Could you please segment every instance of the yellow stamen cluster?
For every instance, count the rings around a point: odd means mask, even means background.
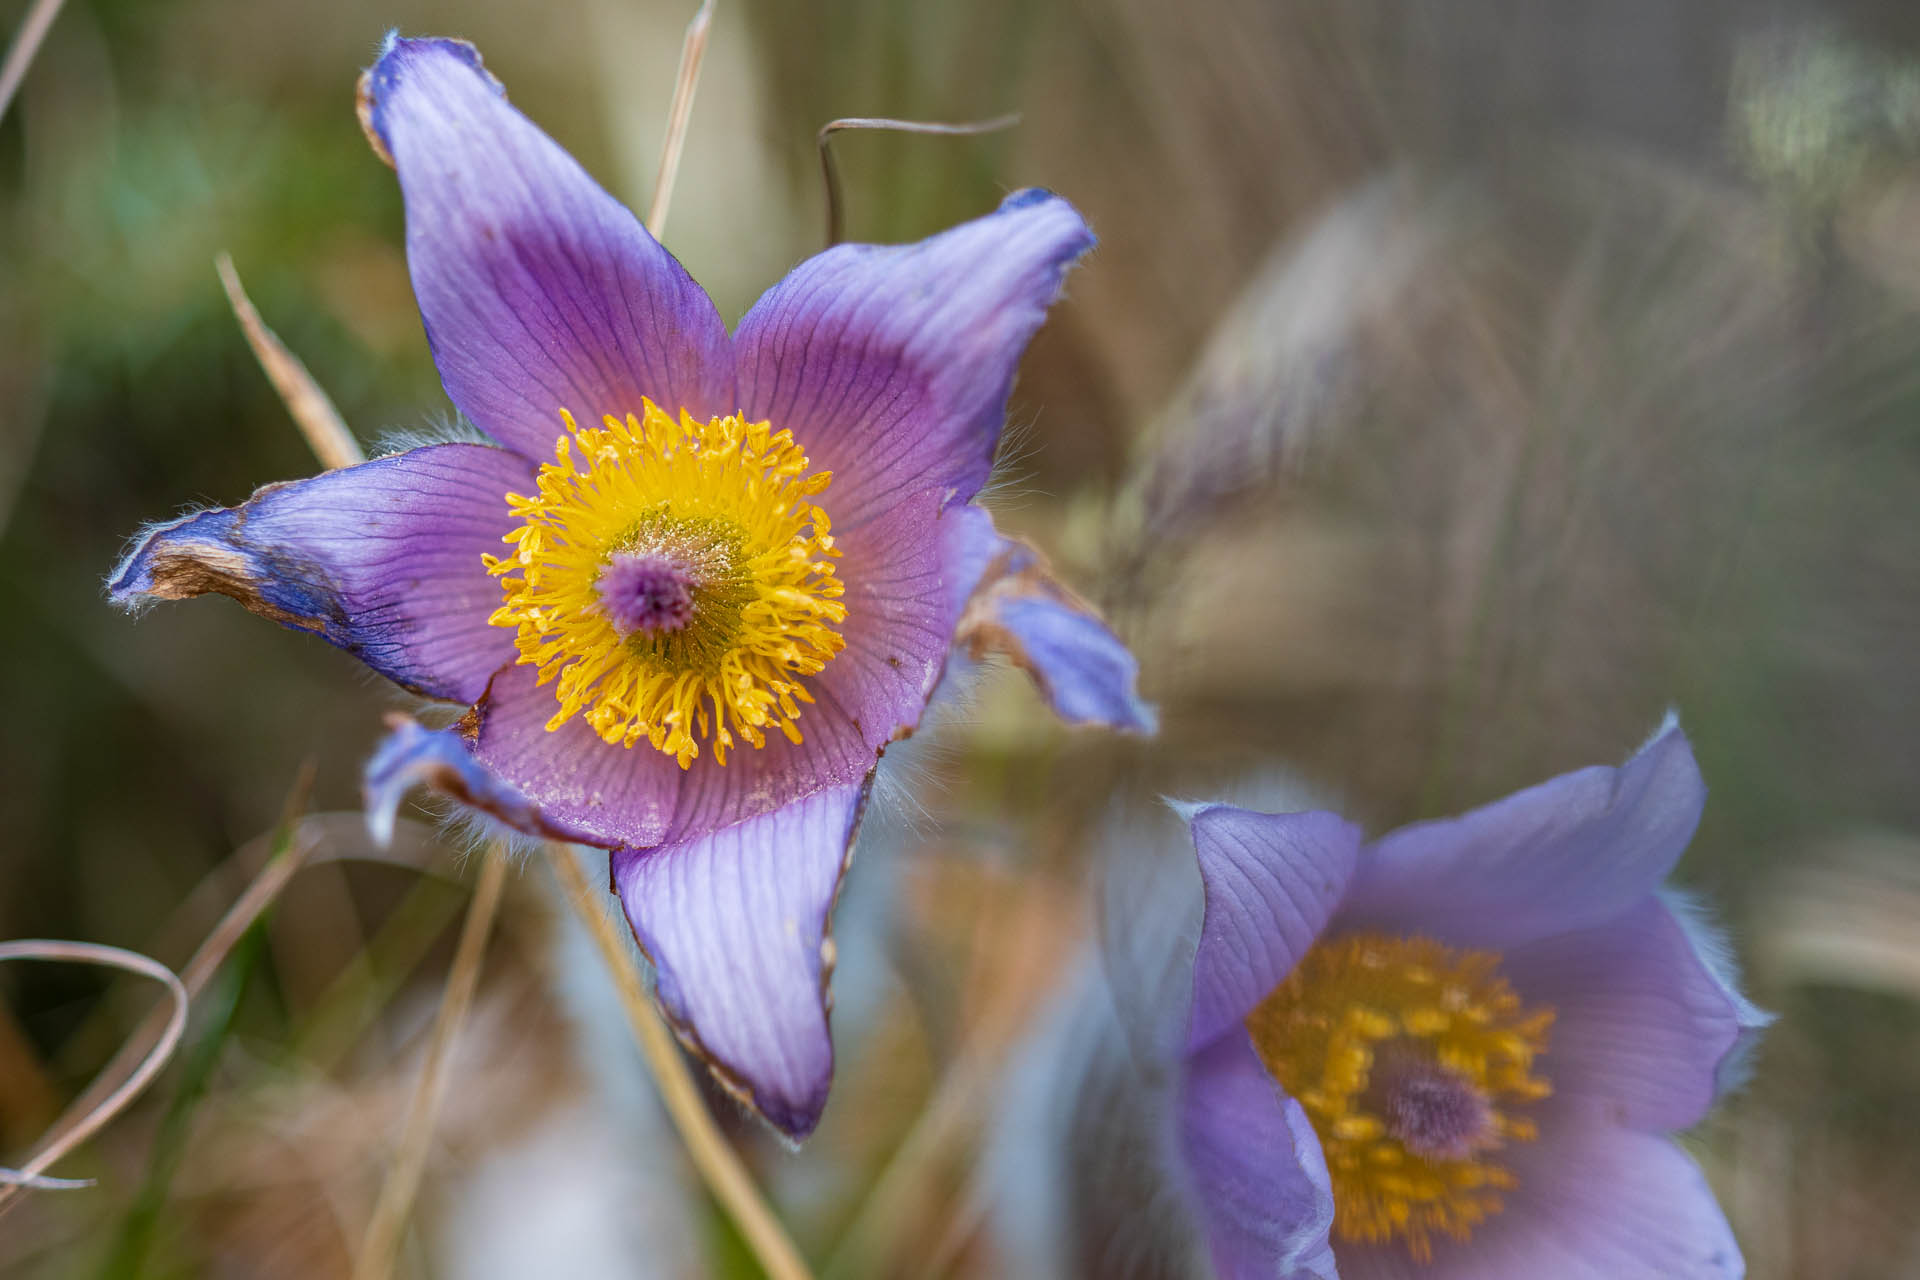
[[[828,488],[830,473],[806,474],[808,461],[789,433],[733,416],[698,422],[683,410],[677,420],[646,400],[640,413],[582,430],[565,411],[554,462],[542,465],[535,496],[506,495],[511,513],[523,522],[504,537],[513,552],[484,558],[488,572],[501,578],[505,602],[488,621],[515,629],[520,663],[538,666],[540,684],[557,681],[558,710],[545,726],[554,731],[578,713],[608,743],[631,748],[643,739],[687,768],[707,739],[720,765],[736,736],[759,748],[771,726],[798,743],[800,703],[813,701],[798,678],[819,673],[845,643],[833,627],[846,619],[828,516],[808,499]],[[684,571],[690,585],[691,613],[676,629],[619,630],[599,594],[600,579],[615,556],[663,557]]]
[[[1320,1138],[1331,1176],[1337,1235],[1347,1241],[1380,1243],[1400,1239],[1417,1262],[1431,1261],[1435,1234],[1460,1240],[1503,1207],[1501,1193],[1517,1185],[1511,1171],[1486,1156],[1506,1141],[1530,1141],[1538,1135],[1534,1123],[1513,1111],[1550,1095],[1550,1084],[1530,1071],[1542,1052],[1555,1014],[1550,1007],[1527,1007],[1499,973],[1498,953],[1454,950],[1430,939],[1360,933],[1321,941],[1246,1019],[1255,1048],[1268,1070],[1301,1103]],[[1378,1069],[1390,1063],[1421,1069],[1475,1091],[1485,1104],[1486,1129],[1463,1159],[1432,1159],[1416,1154],[1394,1135]]]

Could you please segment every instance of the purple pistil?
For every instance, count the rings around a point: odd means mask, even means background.
[[[689,566],[680,559],[655,553],[619,553],[612,556],[595,584],[604,614],[622,637],[639,632],[678,631],[687,625],[693,614],[696,582]]]
[[[1379,1104],[1389,1132],[1412,1154],[1428,1160],[1449,1161],[1466,1159],[1487,1145],[1494,1131],[1492,1110],[1484,1094],[1463,1076],[1437,1064],[1429,1062],[1400,1064],[1385,1080],[1377,1082]]]

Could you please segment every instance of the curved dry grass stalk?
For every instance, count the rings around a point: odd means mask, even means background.
[[[326,863],[353,861],[379,862],[427,875],[435,873],[396,850],[333,851],[324,848],[326,814],[304,817],[289,835],[277,832],[274,837],[281,845],[211,928],[179,974],[189,1001],[196,999],[232,949],[302,869]],[[48,1132],[60,1139],[91,1114],[162,1038],[168,1022],[167,1010],[157,1009],[139,1025],[84,1091],[66,1108]],[[254,845],[243,846],[229,861],[245,858]],[[207,877],[213,881],[225,869],[223,864]],[[4,1195],[0,1195],[0,1213],[4,1213]]]
[[[660,236],[669,211],[696,89],[704,56],[715,0],[704,0],[687,27],[677,70],[675,87],[655,190],[645,222],[646,228],[657,240]]]
[[[92,964],[120,969],[156,981],[166,988],[172,1007],[160,1039],[130,1075],[73,1124],[45,1142],[19,1170],[8,1170],[0,1180],[0,1207],[26,1189],[53,1189],[90,1186],[92,1181],[44,1178],[44,1171],[86,1141],[128,1106],[169,1061],[184,1034],[189,1006],[188,992],[179,977],[164,965],[140,953],[101,944],[58,940],[30,939],[0,943],[0,961],[19,960]]]
[[[1017,112],[983,121],[957,123],[923,122],[884,118],[854,117],[835,119],[822,126],[815,137],[821,162],[826,204],[827,243],[829,247],[840,243],[843,235],[843,214],[839,173],[829,145],[831,137],[837,132],[855,130],[873,130],[944,136],[971,136],[999,131],[1016,125],[1021,118]]]
[[[232,309],[254,354],[316,456],[329,470],[364,462],[366,456],[329,397],[302,363],[266,324],[244,290],[230,255],[222,251],[214,262]]]
[[[389,1175],[384,1182],[352,1273],[356,1280],[385,1280],[391,1273],[425,1166],[433,1130],[447,1088],[452,1046],[471,1005],[490,932],[501,899],[509,863],[505,847],[497,841],[488,850],[463,927],[426,1056]]]
[[[653,1074],[665,1108],[686,1145],[692,1162],[771,1280],[811,1280],[811,1274],[798,1251],[713,1120],[675,1040],[655,1010],[621,935],[568,848],[553,846],[548,860],[570,907],[601,953],[636,1041]]]
[[[319,836],[303,824],[297,828],[222,916],[180,971],[179,980],[188,1001],[197,998],[224,960],[319,845]],[[96,1110],[119,1085],[117,1081],[130,1080],[137,1063],[150,1053],[166,1034],[170,1016],[158,1008],[141,1022],[85,1090],[67,1107],[50,1132],[62,1137]]]

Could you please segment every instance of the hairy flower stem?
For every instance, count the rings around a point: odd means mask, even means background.
[[[486,851],[471,905],[466,916],[424,1064],[408,1111],[404,1130],[363,1240],[353,1273],[354,1280],[385,1280],[391,1273],[423,1171],[434,1125],[449,1080],[452,1044],[472,1002],[487,941],[503,891],[508,863],[505,847],[497,841]]]
[[[654,1076],[661,1098],[696,1168],[718,1202],[733,1221],[770,1280],[811,1280],[806,1264],[735,1153],[721,1135],[672,1036],[656,1012],[618,927],[605,906],[604,895],[596,894],[569,849],[551,845],[548,861],[572,910],[593,939],[614,982],[635,1039]]]

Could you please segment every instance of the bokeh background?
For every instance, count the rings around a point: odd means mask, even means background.
[[[969,0],[721,0],[665,241],[733,318],[824,236],[814,130],[844,114],[959,120],[1022,112],[1016,130],[977,139],[844,135],[836,142],[853,239],[917,239],[1033,184],[1070,196],[1102,237],[1026,358],[994,508],[1107,612],[1138,653],[1165,730],[1150,744],[1057,728],[1015,673],[992,674],[892,779],[839,909],[838,1079],[822,1130],[797,1157],[716,1103],[812,1262],[827,1276],[1006,1275],[985,1142],[1058,986],[1097,933],[1098,876],[1114,797],[1208,791],[1276,772],[1375,830],[1472,805],[1569,767],[1620,760],[1674,707],[1694,740],[1713,794],[1681,877],[1719,907],[1761,1003],[1781,1013],[1750,1086],[1691,1137],[1759,1277],[1920,1277],[1920,543],[1920,9],[1902,0]],[[359,766],[396,698],[344,655],[211,600],[121,616],[100,583],[140,524],[316,467],[235,326],[211,265],[221,250],[366,443],[448,418],[404,274],[399,193],[352,119],[353,81],[387,27],[474,39],[517,102],[631,205],[647,203],[689,4],[652,1],[70,0],[0,129],[0,934],[110,941],[180,965],[260,867],[290,810],[317,852],[209,986],[177,1061],[143,1102],[60,1170],[100,1178],[96,1190],[34,1196],[0,1216],[0,1275],[345,1276],[392,1153],[473,877],[472,860],[424,814],[380,861],[354,817]],[[752,1276],[755,1266],[688,1171],[598,971],[534,860],[515,873],[466,1032],[401,1269],[413,1275]],[[0,967],[0,1163],[15,1164],[146,1013],[152,988],[79,967]]]

